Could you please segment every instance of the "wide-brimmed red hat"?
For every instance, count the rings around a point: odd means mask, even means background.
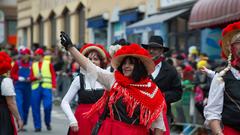
[[[91,51],[93,51],[93,50],[98,52],[104,60],[104,63],[108,63],[110,58],[110,56],[108,52],[104,49],[103,45],[97,44],[87,43],[89,44],[85,44],[80,50],[80,52],[84,55],[85,55]]]
[[[225,59],[228,56],[230,52],[230,48],[233,43],[240,42],[240,22],[236,22],[231,24],[230,24],[226,27],[223,29],[222,34],[222,40],[220,41],[220,45],[222,49],[222,55]]]
[[[154,71],[155,67],[155,65],[151,57],[151,56],[148,51],[141,47],[139,46],[141,45],[135,44],[129,44],[131,45],[121,47],[121,49],[120,49],[115,53],[113,58],[112,59],[111,64],[113,68],[117,69],[119,65],[120,65],[122,61],[125,57],[130,56],[135,57],[140,59],[146,68],[148,72],[148,74],[150,74]]]
[[[1,60],[0,65],[0,75],[1,75],[8,72],[10,69],[11,71],[11,66],[12,68],[11,63],[12,59],[10,57],[6,52],[0,52],[0,62]]]

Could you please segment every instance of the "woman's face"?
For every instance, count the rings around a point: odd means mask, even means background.
[[[232,48],[231,52],[232,51],[234,57],[236,58],[240,58],[240,42],[239,42],[232,44],[231,50]]]
[[[89,53],[88,56],[89,60],[92,61],[95,65],[100,67],[101,66],[101,62],[97,52],[93,51]]]
[[[123,75],[127,77],[131,77],[133,72],[134,66],[133,62],[132,64],[129,58],[127,58],[124,62],[122,66]]]

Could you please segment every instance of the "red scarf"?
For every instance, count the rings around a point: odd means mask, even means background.
[[[165,58],[163,57],[161,57],[156,60],[154,60],[154,62],[155,66],[159,64],[160,62],[164,61]]]
[[[109,92],[105,92],[102,98],[97,101],[93,106],[90,111],[84,114],[87,118],[99,110],[104,107],[108,97],[109,95],[109,100],[108,105],[110,112],[110,117],[114,119],[114,115],[113,111],[112,106],[116,101],[122,97],[123,97],[123,102],[126,106],[127,112],[129,117],[133,117],[132,116],[137,106],[140,106],[140,124],[141,124],[150,128],[151,124],[158,118],[161,112],[166,112],[166,107],[165,100],[161,92],[157,86],[148,78],[147,78],[136,83],[131,79],[128,78],[124,76],[118,71],[115,72],[115,77],[116,81],[112,87]]]

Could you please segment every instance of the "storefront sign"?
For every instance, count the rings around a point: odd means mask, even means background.
[[[0,10],[0,44],[4,42],[5,33],[4,20],[5,20],[3,11]]]
[[[173,6],[182,4],[193,1],[197,1],[195,0],[160,0],[160,7],[163,8]]]

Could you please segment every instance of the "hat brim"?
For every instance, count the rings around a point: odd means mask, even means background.
[[[141,44],[144,49],[146,49],[150,47],[155,48],[163,48],[164,49],[164,53],[165,52],[169,51],[169,48],[167,47],[165,47],[159,44]]]
[[[138,58],[142,61],[147,70],[148,74],[151,74],[155,69],[155,65],[152,59],[148,57],[142,55],[132,54],[123,54],[125,55],[120,55],[113,58],[111,62],[112,67],[115,69],[117,69],[120,65],[121,64],[123,59],[128,56],[130,56]]]
[[[240,34],[240,30],[235,30],[231,32],[226,35],[222,38],[222,50],[223,52],[227,57],[230,53],[230,45],[232,44],[231,41],[234,35],[238,34],[239,32]]]
[[[101,48],[94,46],[90,46],[86,48],[82,51],[83,56],[84,55],[91,51],[97,51],[101,56],[102,57],[104,58],[104,62],[107,62],[107,57],[105,53]]]

